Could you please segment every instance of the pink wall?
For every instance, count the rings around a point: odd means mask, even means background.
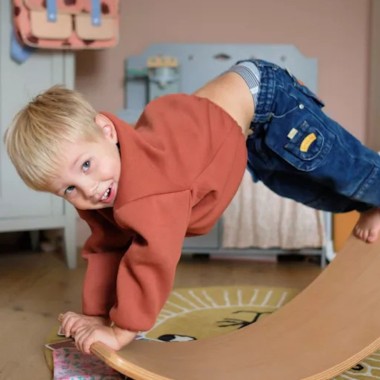
[[[123,108],[124,59],[131,55],[139,54],[150,44],[159,42],[216,43],[276,43],[293,44],[306,55],[318,59],[319,75],[319,95],[327,104],[326,111],[360,139],[365,140],[369,62],[369,28],[371,0],[264,0],[200,0],[184,1],[162,0],[158,1],[136,0],[121,0],[121,33],[120,44],[115,48],[102,51],[86,51],[77,54],[76,88],[83,92],[97,109],[115,112]]]

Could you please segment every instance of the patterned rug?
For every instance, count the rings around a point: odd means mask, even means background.
[[[161,312],[153,329],[141,335],[142,338],[164,341],[182,341],[195,340],[227,333],[237,329],[241,329],[266,317],[284,305],[297,295],[298,291],[294,289],[284,288],[241,286],[215,287],[175,289]],[[333,380],[357,380],[380,379],[380,350],[365,359],[349,370],[334,378]],[[52,368],[52,362],[47,354],[48,364]],[[83,379],[79,375],[76,379]],[[51,341],[52,335],[48,339]]]

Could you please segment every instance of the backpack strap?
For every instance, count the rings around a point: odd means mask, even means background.
[[[101,4],[100,0],[91,0],[91,13],[92,25],[95,26],[100,26],[101,24]]]
[[[57,4],[56,0],[48,0],[46,1],[47,13],[47,20],[50,22],[56,22],[57,20]]]

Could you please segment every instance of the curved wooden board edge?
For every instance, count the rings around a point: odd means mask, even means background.
[[[145,369],[131,362],[126,358],[119,356],[117,352],[111,349],[103,343],[97,342],[92,345],[91,352],[106,363],[108,365],[117,371],[136,380],[175,380],[172,378],[165,377]],[[328,369],[320,373],[299,380],[327,380],[342,373],[355,365],[380,348],[380,338],[371,345],[339,364],[333,369]]]
[[[133,380],[141,380],[145,379],[148,380],[152,379],[157,380],[171,380],[166,377],[163,377],[157,374],[151,372],[133,363],[118,355],[118,352],[110,348],[106,345],[100,342],[95,342],[91,347],[91,352],[108,365],[117,371],[127,376],[133,376]]]
[[[321,373],[310,376],[300,380],[328,380],[340,374],[353,367],[358,363],[367,357],[372,354],[380,348],[380,337],[371,344],[359,352],[342,362],[338,364],[333,368],[327,369]]]
[[[330,379],[349,368],[380,348],[380,242],[369,245],[351,237],[332,263],[303,291],[286,305],[268,317],[254,324],[227,334],[192,342],[170,343],[135,341],[120,351],[116,352],[99,343],[92,345],[92,352],[118,371],[135,379],[164,380],[173,379],[190,380],[203,378],[234,379],[278,379],[279,374],[282,380],[323,380]],[[251,352],[256,346],[260,347],[260,352]],[[274,357],[276,365],[272,365]],[[194,363],[193,367],[187,363]]]

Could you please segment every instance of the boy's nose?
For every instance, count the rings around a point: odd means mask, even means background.
[[[84,193],[88,198],[92,198],[98,196],[98,192],[99,182],[94,183],[93,182],[86,184],[86,186],[84,188]]]

